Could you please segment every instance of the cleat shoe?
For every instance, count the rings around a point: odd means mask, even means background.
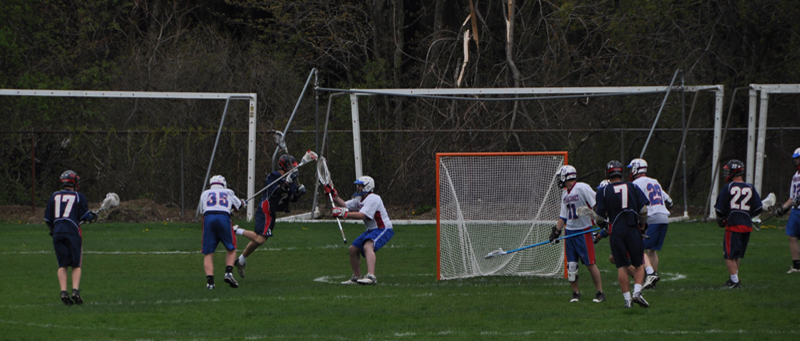
[[[354,275],[351,278],[345,281],[341,282],[341,284],[347,285],[351,285],[358,284],[358,282],[359,278]]]
[[[580,293],[574,292],[573,291],[572,297],[570,301],[570,303],[579,302],[581,295]]]
[[[210,290],[215,289],[215,285],[213,284],[207,284],[207,289]]]
[[[788,273],[800,273],[800,269],[792,267],[789,271],[786,272]]]
[[[597,292],[596,296],[593,300],[593,302],[598,303],[606,301],[606,297],[604,293],[602,292]]]
[[[73,289],[72,292],[71,298],[74,303],[78,305],[81,305],[83,302],[82,297],[81,299],[80,293],[78,289]]]
[[[241,278],[245,278],[245,269],[246,263],[240,263],[238,258],[237,258],[234,263],[234,265],[237,269],[237,271],[239,275]]]
[[[641,292],[634,293],[632,301],[632,302],[636,303],[642,307],[646,308],[649,307],[649,303],[643,297]]]
[[[377,284],[377,277],[372,274],[368,274],[362,278],[357,280],[357,283],[363,285],[373,285]]]
[[[64,303],[65,305],[70,306],[74,304],[74,303],[70,298],[67,292],[65,291],[61,291],[61,299]]]
[[[227,283],[233,288],[237,288],[239,287],[238,283],[234,278],[232,273],[230,272],[226,273],[225,272],[224,281]]]
[[[632,303],[631,300],[625,300],[625,302],[623,308],[630,308],[632,307]]]
[[[660,279],[661,278],[655,272],[654,274],[646,276],[643,286],[643,289],[654,289],[655,287],[656,281],[657,283]]]
[[[737,282],[734,283],[733,281],[729,279],[726,283],[727,288],[731,289],[740,288],[741,284],[741,281]]]

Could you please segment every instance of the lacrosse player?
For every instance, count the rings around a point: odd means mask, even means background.
[[[609,242],[618,272],[618,279],[625,303],[623,308],[631,308],[632,302],[644,307],[649,307],[649,303],[644,298],[641,292],[645,275],[643,265],[644,250],[641,231],[639,227],[640,220],[646,219],[648,201],[644,194],[631,182],[622,182],[623,166],[619,161],[611,160],[606,167],[606,172],[609,184],[599,190],[596,195],[596,211],[598,218],[598,226],[609,229]],[[634,292],[631,296],[627,270],[629,266],[633,266]]]
[[[58,265],[57,275],[61,290],[60,295],[61,299],[66,305],[83,304],[79,289],[82,261],[82,237],[81,224],[85,222],[94,222],[97,218],[96,214],[88,209],[88,203],[86,197],[78,191],[77,182],[81,179],[73,170],[66,170],[60,175],[61,190],[53,193],[48,202],[44,215],[45,222],[49,229],[49,235],[53,237],[53,243]],[[72,287],[71,298],[67,292],[68,270],[71,266]]]
[[[374,179],[368,176],[363,176],[354,181],[357,191],[351,200],[345,201],[338,196],[336,190],[326,185],[325,191],[333,196],[336,207],[332,207],[332,215],[343,219],[352,218],[361,219],[365,222],[366,231],[359,236],[349,247],[349,255],[353,276],[341,284],[350,284],[373,285],[378,283],[375,273],[376,257],[375,253],[382,247],[387,244],[394,234],[391,221],[382,200],[378,195],[373,193],[375,186]],[[367,264],[367,273],[362,279],[361,274],[361,256],[365,257]]]
[[[560,214],[556,224],[553,228],[549,238],[551,242],[559,238],[562,229],[566,229],[565,236],[587,231],[592,228],[592,219],[588,216],[578,216],[576,211],[580,206],[594,207],[596,193],[589,185],[583,182],[577,182],[576,178],[577,172],[573,166],[565,165],[560,168],[556,175],[558,179],[558,185],[562,189]],[[593,301],[597,303],[605,301],[606,297],[602,289],[601,275],[596,265],[594,245],[591,234],[584,234],[582,238],[570,238],[565,240],[568,266],[568,278],[573,292],[570,302],[578,302],[581,297],[578,282],[578,263],[579,259],[586,267],[596,287],[596,295]]]
[[[643,240],[645,251],[650,263],[645,267],[646,277],[644,284],[644,289],[655,288],[656,283],[660,278],[657,273],[659,262],[657,251],[661,250],[667,232],[669,211],[673,205],[672,199],[662,188],[658,180],[647,176],[647,162],[643,159],[637,158],[632,160],[628,166],[630,169],[629,180],[639,187],[643,192],[649,201],[647,224],[645,235],[649,237]]]
[[[270,186],[263,192],[255,214],[255,226],[253,231],[247,231],[235,225],[234,230],[237,235],[242,235],[250,240],[242,253],[234,262],[240,277],[245,278],[246,259],[259,247],[265,243],[268,238],[272,237],[278,211],[289,212],[289,202],[295,202],[306,193],[305,187],[296,183],[298,171],[293,169],[299,165],[292,155],[284,154],[278,159],[278,170],[271,172],[265,180],[265,186]],[[281,178],[285,174],[291,172],[287,177]]]
[[[224,177],[220,175],[215,175],[209,180],[210,188],[201,194],[203,218],[203,228],[202,251],[204,258],[204,267],[207,278],[207,289],[215,289],[214,276],[213,256],[218,244],[222,242],[227,252],[225,261],[226,265],[224,281],[234,288],[238,288],[238,283],[233,277],[232,271],[236,253],[236,237],[233,232],[231,218],[232,210],[240,210],[245,207],[246,201],[239,199],[232,190],[227,188],[227,183]]]
[[[785,227],[785,232],[789,240],[790,252],[792,259],[792,266],[787,273],[800,273],[800,243],[797,241],[800,236],[800,208],[797,207],[800,202],[800,148],[796,148],[792,156],[796,171],[793,176],[790,191],[790,196],[788,200],[776,209],[775,216],[781,216],[791,211],[787,224]]]
[[[732,158],[723,168],[723,175],[727,183],[721,190],[715,208],[718,226],[725,228],[723,244],[724,257],[730,278],[726,283],[727,288],[739,288],[741,284],[738,274],[740,259],[744,258],[752,228],[752,217],[758,216],[762,210],[762,201],[757,191],[752,184],[745,183],[743,179],[745,175],[745,165],[740,161]]]

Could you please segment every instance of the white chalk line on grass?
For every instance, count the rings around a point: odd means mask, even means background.
[[[84,250],[83,254],[112,255],[179,255],[200,254],[201,250],[193,251],[100,251]],[[296,251],[324,250],[331,249],[338,249],[347,250],[340,244],[334,244],[317,247],[303,247],[267,248],[259,248],[254,252],[273,252]],[[12,255],[16,254],[20,255],[53,254],[54,250],[40,250],[38,251],[10,251],[0,252],[0,254],[7,255]],[[413,245],[405,245],[385,246],[384,248],[396,249],[411,248],[430,248],[433,246],[427,245],[415,244]],[[217,250],[216,253],[225,253],[225,250]]]

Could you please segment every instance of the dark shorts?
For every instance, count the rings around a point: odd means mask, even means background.
[[[81,267],[82,261],[82,237],[79,235],[58,233],[53,235],[53,242],[58,265],[59,268],[64,267],[68,267],[77,268]]]
[[[355,240],[353,241],[352,245],[360,249],[363,257],[364,253],[363,249],[365,244],[368,240],[372,240],[374,245],[373,250],[376,252],[386,244],[393,237],[394,233],[393,228],[379,228],[370,230],[363,233]]]
[[[205,255],[214,253],[218,244],[222,242],[227,251],[236,249],[236,237],[233,231],[229,214],[206,214],[203,219],[203,229],[202,252]]]
[[[749,242],[750,232],[743,232],[745,233],[729,231],[726,230],[724,236],[723,245],[724,259],[737,259],[744,258],[748,243]]]
[[[661,251],[668,228],[668,224],[649,224],[647,229],[646,234],[649,238],[643,239],[644,248],[657,251]]]
[[[614,226],[610,235],[609,240],[613,257],[617,268],[626,267],[630,265],[637,267],[643,265],[643,257],[644,249],[641,232],[637,226]]]
[[[591,233],[584,233],[583,235],[565,239],[567,262],[576,262],[579,260],[585,265],[592,265],[596,263],[594,245]],[[581,233],[592,228],[588,227],[582,230],[573,230],[565,229],[565,236]]]
[[[267,238],[272,237],[272,232],[275,226],[276,214],[276,210],[271,210],[269,201],[265,199],[261,204],[256,210],[255,219],[255,223],[254,232],[258,235],[264,236]]]

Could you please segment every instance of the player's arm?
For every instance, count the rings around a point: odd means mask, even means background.
[[[792,207],[796,205],[794,199],[790,198],[780,206],[779,205],[775,211],[775,215],[779,217],[782,216],[788,212],[792,209]]]

